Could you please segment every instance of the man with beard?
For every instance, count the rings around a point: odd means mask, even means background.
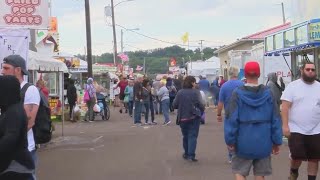
[[[297,180],[299,174],[298,170],[304,160],[308,162],[308,180],[315,180],[318,170],[318,163],[320,159],[320,92],[320,83],[316,81],[316,70],[315,65],[311,62],[306,62],[301,68],[301,79],[291,82],[285,90],[281,98],[282,102],[282,109],[283,133],[289,140],[289,146],[291,155],[290,180]],[[305,177],[300,179],[306,179]]]

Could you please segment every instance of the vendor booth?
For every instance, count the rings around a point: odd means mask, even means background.
[[[292,74],[292,80],[300,79],[300,73],[299,69],[304,61],[310,61],[315,63],[317,68],[320,64],[320,19],[312,19],[312,20],[301,23],[291,27],[287,29],[273,34],[265,38],[265,56],[283,56],[284,60],[288,63],[288,67]],[[319,78],[320,72],[319,74],[320,69],[316,68],[316,72]],[[290,63],[291,65],[291,70],[290,67]]]
[[[68,73],[68,69],[64,63],[53,58],[48,56],[31,51],[29,51],[28,69],[30,73],[29,81],[35,84],[40,78],[45,82],[45,84],[49,91],[49,103],[51,110],[52,118],[59,116],[61,117],[62,125],[62,133],[64,133],[63,129],[64,125],[64,111],[64,97],[65,93],[64,88],[64,73]]]

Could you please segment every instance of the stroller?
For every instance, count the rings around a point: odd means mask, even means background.
[[[102,118],[102,120],[109,120],[110,116],[110,111],[108,106],[107,101],[108,96],[101,93],[96,93],[97,101],[97,103],[100,108],[100,112],[95,112],[94,115],[97,116],[95,115],[100,115]]]

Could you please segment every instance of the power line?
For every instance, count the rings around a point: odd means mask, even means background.
[[[134,33],[149,39],[153,39],[152,40],[160,42],[169,44],[174,45],[186,47],[188,47],[188,45],[181,44],[168,41],[153,37],[143,34],[133,30],[128,29],[125,27],[118,24],[115,24],[118,26],[124,29],[126,29],[126,30]],[[199,46],[190,46],[189,44],[189,47],[192,47],[199,48]],[[205,47],[207,47],[206,45]]]

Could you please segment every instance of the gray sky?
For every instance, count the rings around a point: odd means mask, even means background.
[[[118,5],[115,9],[116,24],[122,25],[127,28],[140,28],[138,32],[162,40],[182,44],[181,36],[188,31],[190,35],[189,40],[192,47],[199,47],[199,40],[205,40],[204,46],[209,47],[213,47],[230,43],[237,39],[274,26],[280,25],[282,22],[281,2],[285,2],[286,15],[290,22],[290,0],[203,0],[135,0],[128,2],[124,2]],[[86,44],[84,5],[84,0],[53,0],[53,4],[52,15],[58,17],[59,30],[60,34],[60,47],[61,51],[76,54],[80,53],[84,55],[84,48]],[[96,0],[91,0],[91,18],[92,36],[93,54],[98,55],[105,52],[112,52],[112,29],[110,25],[111,19],[104,16],[104,7],[110,3],[110,1]],[[160,42],[149,39],[128,31],[124,31],[124,37],[125,51],[143,50],[169,46],[170,44]],[[120,32],[121,28],[117,26],[117,33],[118,51],[120,51]],[[121,2],[121,0],[115,0],[115,4]]]

